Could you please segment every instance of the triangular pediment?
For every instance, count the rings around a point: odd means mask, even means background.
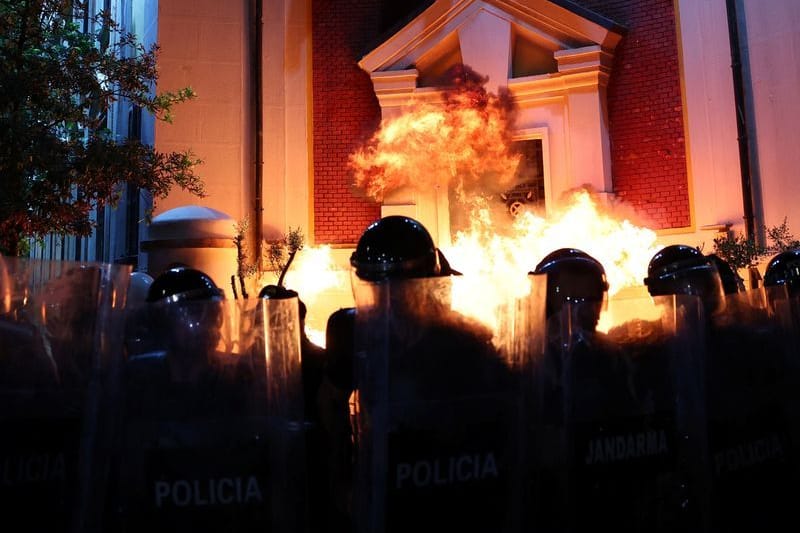
[[[419,74],[419,86],[433,85],[435,80],[451,66],[460,63],[471,65],[487,58],[472,58],[494,53],[498,62],[507,62],[508,79],[554,72],[558,69],[555,56],[557,52],[595,46],[611,52],[621,38],[623,30],[620,26],[567,0],[438,0],[361,59],[359,66],[370,74],[415,69]],[[471,32],[471,45],[463,36]],[[475,47],[476,34],[481,42]]]

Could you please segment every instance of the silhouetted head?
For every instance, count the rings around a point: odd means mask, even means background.
[[[651,296],[676,295],[682,294],[699,296],[707,313],[712,314],[722,311],[725,306],[724,292],[721,278],[713,260],[705,256],[696,248],[690,246],[678,244],[665,247],[654,255],[648,266],[648,275],[644,282]]]
[[[589,254],[574,248],[562,248],[552,252],[542,259],[531,274],[547,274],[546,313],[548,317],[559,314],[566,305],[583,309],[581,323],[585,329],[594,330],[608,290],[608,285],[603,265]]]
[[[154,280],[149,274],[137,271],[131,273],[129,279],[129,286],[127,294],[128,303],[138,305],[145,302],[149,294],[150,288]]]

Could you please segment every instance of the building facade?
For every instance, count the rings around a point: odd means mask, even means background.
[[[800,74],[795,43],[800,42],[800,5],[793,1],[721,0],[440,0],[397,3],[386,0],[184,0],[133,2],[120,0],[114,3],[118,19],[131,26],[143,42],[161,45],[159,90],[192,86],[199,97],[178,107],[173,125],[157,123],[120,104],[113,118],[114,129],[140,136],[161,150],[191,149],[204,162],[199,169],[209,194],[201,200],[178,191],[156,206],[155,214],[186,204],[206,206],[253,223],[252,242],[278,238],[293,228],[300,228],[310,243],[334,245],[345,258],[365,227],[386,212],[407,212],[432,225],[437,241],[446,242],[450,228],[441,215],[441,199],[396,195],[379,204],[354,187],[349,158],[406,99],[437,92],[428,80],[449,63],[461,62],[490,77],[489,90],[506,85],[523,109],[517,124],[521,138],[538,140],[546,166],[543,178],[544,194],[552,201],[561,192],[585,183],[632,206],[663,243],[680,242],[710,248],[721,230],[744,231],[746,213],[742,175],[749,179],[755,232],[763,239],[763,228],[787,221],[790,228],[800,225],[800,212],[795,205],[800,185],[792,176],[796,166],[797,79]],[[129,260],[147,233],[141,219],[148,200],[137,191],[126,191],[124,207],[97,214],[99,238],[63,240],[61,245],[84,259]],[[730,27],[735,20],[744,87],[741,96],[735,90]],[[737,115],[745,120],[746,145],[737,129]],[[146,269],[146,254],[138,256]]]

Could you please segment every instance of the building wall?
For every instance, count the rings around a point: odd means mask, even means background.
[[[263,237],[268,240],[281,238],[290,229],[300,228],[309,242],[313,242],[313,210],[311,204],[311,163],[310,66],[311,40],[310,17],[310,0],[281,0],[277,1],[263,1],[263,47],[262,51],[263,107],[263,172],[262,201]]]
[[[358,67],[357,62],[377,41],[381,2],[377,0],[312,0],[313,136],[315,242],[337,244],[355,243],[365,227],[380,216],[379,204],[364,197],[352,188],[352,174],[348,167],[348,158],[377,128],[380,118],[380,109],[368,74]]]
[[[652,228],[661,229],[686,227],[691,225],[679,67],[679,60],[673,0],[576,0],[580,4],[625,26],[629,30],[615,50],[615,59],[608,87],[608,106],[614,192],[647,218]]]
[[[695,242],[707,249],[712,248],[717,227],[730,225],[736,231],[743,230],[743,209],[731,60],[725,0],[681,0],[677,2],[685,110],[687,147],[691,194],[694,204],[694,220],[698,233]]]
[[[167,199],[157,203],[156,214],[188,203],[212,207],[238,220],[252,212],[252,119],[251,114],[249,28],[247,22],[249,1],[243,0],[221,2],[214,0],[161,0],[158,5],[158,41],[160,46],[158,91],[166,91],[191,86],[197,93],[197,99],[176,106],[172,125],[159,121],[155,124],[155,147],[162,152],[190,150],[204,162],[197,170],[204,180],[208,197],[200,199],[176,188]]]
[[[739,0],[740,36],[743,41],[743,62],[745,66],[745,79],[748,121],[751,128],[748,135],[757,153],[751,153],[752,177],[755,184],[754,198],[757,227],[765,225],[769,227],[781,224],[786,216],[788,225],[796,237],[800,236],[800,181],[797,176],[800,165],[800,155],[797,126],[800,122],[800,99],[798,91],[800,84],[800,3],[795,0],[772,0],[768,2],[756,0]]]
[[[574,0],[630,29],[617,48],[608,93],[608,105],[614,193],[635,206],[665,240],[676,239],[710,248],[717,227],[728,224],[741,229],[742,216],[741,195],[724,0]],[[280,232],[307,219],[309,242],[352,245],[364,227],[380,216],[380,206],[354,190],[347,158],[377,129],[381,113],[368,76],[356,62],[386,37],[387,0],[284,0],[282,12],[267,2],[265,28],[265,150],[271,161],[265,162],[265,229]],[[248,141],[248,58],[244,25],[247,1],[223,5],[213,0],[159,2],[159,41],[162,47],[160,88],[172,89],[189,84],[196,88],[200,98],[177,108],[175,125],[157,125],[156,142],[159,150],[191,148],[207,162],[199,169],[209,184],[209,198],[200,201],[177,191],[159,206],[159,211],[186,203],[206,204],[238,218],[251,211],[251,153]],[[773,0],[766,6],[757,0],[738,0],[745,44],[752,134],[757,223],[775,225],[787,215],[790,226],[800,224],[795,206],[800,182],[793,177],[800,156],[791,133],[799,119],[795,88],[800,76],[797,61],[800,21],[800,4],[792,0]],[[273,75],[282,70],[282,81]]]
[[[800,195],[800,183],[795,177],[800,161],[800,153],[797,149],[796,125],[800,119],[797,87],[800,82],[800,64],[797,60],[800,50],[800,5],[794,0],[775,0],[768,2],[753,0],[736,0],[740,41],[746,115],[756,232],[762,243],[766,243],[764,228],[780,225],[785,217],[790,230],[800,234],[800,213],[796,200]],[[744,232],[741,175],[727,18],[726,0],[678,0],[678,6],[689,153],[689,164],[697,229],[718,224],[730,225],[735,232]],[[706,232],[705,238],[698,236],[698,242],[711,246],[712,236]]]

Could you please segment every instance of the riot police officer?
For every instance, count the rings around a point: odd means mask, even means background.
[[[260,291],[259,298],[276,299],[297,298],[298,304],[298,312],[300,331],[300,342],[302,371],[304,388],[306,416],[312,416],[315,423],[317,419],[316,399],[324,370],[325,360],[325,350],[312,342],[306,334],[305,323],[307,312],[307,306],[300,298],[296,291],[276,285],[266,285]]]
[[[100,329],[112,332],[113,322],[103,320],[110,316],[105,283],[109,281],[109,271],[100,265],[88,265],[67,261],[43,261],[0,256],[0,430],[3,441],[0,447],[0,509],[9,530],[61,532],[96,529],[92,494],[103,491],[106,486],[103,478],[107,448],[103,446],[111,436],[105,416],[116,409],[116,382],[110,368],[116,368],[117,354],[112,350],[100,351],[95,333]],[[112,347],[117,339],[108,337],[101,348]]]
[[[176,266],[161,273],[149,285],[146,301],[151,303],[166,300],[172,302],[207,301],[220,301],[223,297],[222,292],[211,278],[205,272],[186,266]]]
[[[320,414],[329,439],[328,460],[331,477],[330,497],[332,505],[330,521],[341,531],[351,530],[353,469],[355,462],[355,417],[351,417],[350,399],[356,388],[354,362],[355,340],[355,308],[344,308],[336,311],[328,319],[326,330],[327,367],[320,391]],[[397,279],[421,278],[440,275],[442,271],[440,256],[429,233],[418,221],[407,217],[389,216],[371,224],[360,237],[357,248],[351,256],[350,262],[358,279],[375,282]]]
[[[546,307],[548,351],[553,357],[547,357],[546,362],[556,364],[555,375],[560,380],[563,369],[561,365],[561,352],[563,348],[572,349],[573,345],[589,345],[597,338],[596,329],[603,306],[607,299],[608,284],[603,266],[594,258],[582,251],[574,248],[563,248],[553,251],[541,260],[529,275],[547,275]]]
[[[116,531],[210,531],[299,530],[302,476],[304,464],[302,441],[296,418],[290,418],[302,404],[295,328],[278,328],[269,332],[285,350],[272,350],[270,360],[279,370],[270,375],[246,372],[244,348],[250,346],[247,316],[242,306],[227,305],[219,288],[205,272],[188,267],[175,267],[157,276],[148,292],[146,308],[149,331],[154,340],[154,350],[129,358],[126,367],[125,405],[116,472],[116,492],[109,496],[111,528]],[[245,325],[238,331],[232,331],[231,324]]]
[[[644,514],[655,514],[643,495],[653,492],[655,474],[643,464],[637,465],[636,453],[607,454],[607,442],[617,442],[620,437],[642,436],[652,429],[643,415],[636,388],[636,368],[628,354],[607,335],[597,330],[599,318],[608,303],[608,285],[602,264],[589,254],[575,248],[561,248],[543,258],[531,274],[547,276],[546,314],[547,320],[545,357],[538,371],[538,418],[534,439],[537,443],[531,525],[549,531],[582,531],[596,527],[613,528],[617,530],[641,530],[653,525],[641,519]]]
[[[389,280],[430,277],[457,274],[451,267],[440,250],[436,248],[430,235],[424,226],[410,217],[398,216],[387,216],[372,224],[366,229],[360,238],[356,249],[351,256],[350,261],[357,277],[363,280],[375,282]]]
[[[357,248],[351,256],[350,262],[358,279],[372,282],[454,275],[459,273],[452,269],[442,253],[436,248],[428,231],[417,220],[402,216],[387,216],[370,225],[360,237]],[[333,313],[328,321],[326,330],[327,346],[333,347],[329,352],[326,373],[326,385],[340,392],[328,394],[340,398],[340,403],[347,400],[354,389],[353,346],[355,315],[353,308],[343,308]]]
[[[222,385],[222,359],[217,357],[217,349],[221,336],[223,294],[211,278],[202,271],[187,267],[174,267],[158,275],[149,287],[146,299],[146,309],[139,316],[148,332],[152,351],[136,354],[129,358],[127,366],[128,387],[142,402],[139,406],[146,409],[167,410],[173,408],[180,411],[202,408],[195,400],[201,397],[211,401],[209,395],[198,390],[198,386]],[[136,404],[131,401],[127,406],[132,409]]]
[[[220,337],[221,313],[222,292],[208,275],[201,271],[186,267],[177,267],[166,271],[157,277],[150,287],[146,301],[151,304],[150,309],[155,322],[154,327],[161,326],[167,350],[167,359],[174,379],[190,378],[194,372],[205,370],[204,365],[213,363],[212,356]]]
[[[580,312],[577,324],[585,332],[595,332],[604,301],[607,297],[608,285],[604,269],[600,262],[585,252],[574,248],[562,248],[552,252],[542,259],[531,274],[538,275],[547,274],[546,317],[551,318],[558,315],[569,306]]]
[[[336,342],[332,343],[328,380],[356,390],[355,418],[358,422],[355,435],[358,474],[354,485],[355,521],[359,531],[379,531],[387,528],[433,530],[448,528],[464,531],[504,530],[507,515],[498,511],[511,500],[508,490],[509,465],[507,412],[501,408],[496,395],[509,390],[509,370],[491,345],[491,331],[452,311],[443,295],[448,292],[447,276],[456,274],[435,246],[429,232],[417,221],[407,217],[389,216],[370,225],[362,235],[350,261],[354,271],[354,289],[359,307],[355,314],[341,309],[329,319],[329,337],[346,346],[350,338],[356,347],[356,379],[349,386],[347,376],[354,376],[348,361],[337,361]],[[329,418],[344,421],[348,406],[344,404]],[[345,348],[344,359],[352,359],[353,353]],[[346,390],[338,396],[342,401],[350,395]],[[453,470],[458,459],[461,470]],[[355,332],[347,331],[355,323]]]
[[[688,294],[700,297],[705,317],[702,327],[705,338],[706,363],[704,373],[709,450],[708,469],[711,481],[711,526],[714,530],[747,531],[759,528],[773,529],[789,517],[790,502],[788,496],[796,482],[796,474],[793,470],[787,422],[787,369],[780,327],[764,310],[755,307],[732,291],[725,296],[722,279],[712,259],[686,245],[673,245],[663,249],[652,258],[645,281],[651,295]]]

